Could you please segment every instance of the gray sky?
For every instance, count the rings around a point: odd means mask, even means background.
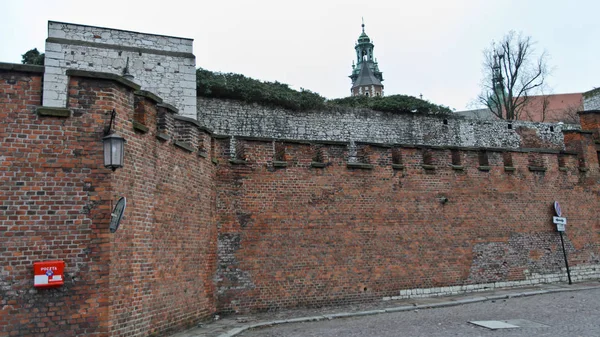
[[[396,94],[423,95],[424,99],[461,110],[477,97],[481,76],[482,50],[511,30],[521,31],[537,41],[536,49],[550,54],[549,65],[554,69],[549,83],[554,93],[586,92],[600,85],[600,25],[596,22],[600,11],[600,1],[511,0],[493,1],[442,0],[400,1],[307,0],[290,2],[281,0],[161,1],[35,1],[0,0],[0,62],[19,63],[24,52],[36,46],[42,52],[47,34],[47,21],[51,20],[193,38],[197,66],[216,71],[240,73],[257,79],[284,82],[297,89],[302,87],[319,93],[328,99],[349,96],[351,64],[355,57],[354,44],[361,31],[361,17],[365,18],[366,32],[375,44],[374,53],[383,74],[386,95]]]

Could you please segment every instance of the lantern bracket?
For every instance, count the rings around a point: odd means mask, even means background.
[[[104,136],[111,134],[112,128],[114,121],[114,119],[116,115],[116,111],[114,108],[111,113],[111,117],[110,122],[108,126],[105,130],[104,132]]]

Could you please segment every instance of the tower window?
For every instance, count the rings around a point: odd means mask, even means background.
[[[380,93],[378,92],[375,94],[378,96],[380,96]]]
[[[365,92],[365,96],[369,96],[369,92]]]

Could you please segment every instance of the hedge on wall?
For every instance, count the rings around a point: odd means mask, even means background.
[[[323,108],[326,99],[316,93],[306,90],[297,91],[291,88],[286,84],[275,82],[264,82],[244,76],[245,75],[230,73],[219,73],[213,72],[199,68],[197,71],[197,95],[208,97],[233,99],[253,103],[278,106],[297,111]]]
[[[321,110],[328,106],[362,107],[385,112],[410,113],[438,113],[442,114],[451,113],[449,108],[431,103],[411,96],[401,95],[395,95],[383,97],[372,97],[360,96],[337,99],[326,101],[324,97],[311,91],[303,89],[299,91],[292,89],[286,84],[278,82],[263,82],[240,74],[211,72],[200,67],[197,71],[197,95],[206,97],[234,99],[250,103],[256,103],[281,107],[296,111]]]
[[[393,95],[381,97],[355,96],[331,100],[327,103],[330,104],[340,106],[369,108],[378,111],[401,113],[422,113],[445,114],[449,114],[453,112],[447,107],[433,104],[429,102],[412,96],[402,95]]]

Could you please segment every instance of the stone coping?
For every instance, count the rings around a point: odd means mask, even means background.
[[[561,132],[566,133],[572,133],[589,134],[593,134],[593,131],[583,130],[564,130]]]
[[[157,106],[160,107],[164,108],[176,114],[179,113],[179,109],[172,105],[168,103],[162,102],[160,103],[158,103]],[[198,126],[200,126],[199,123]]]
[[[81,24],[72,23],[59,21],[49,20],[48,23],[62,24],[66,25],[77,26],[95,28],[104,29],[114,31],[126,32],[130,33],[146,35],[163,37],[179,39],[193,41],[193,39],[192,38],[188,38],[165,35],[140,32],[120,29],[108,28],[109,27],[96,26]]]
[[[47,107],[41,106],[36,108],[36,111],[39,116],[60,117],[67,118],[71,116],[71,111],[69,108],[53,107]]]
[[[352,162],[348,162],[347,165],[348,168],[359,169],[364,169],[369,170],[373,169],[373,165],[368,163]]]
[[[397,147],[402,148],[428,149],[439,150],[483,151],[496,152],[509,152],[530,153],[530,152],[546,154],[555,154],[576,155],[579,153],[572,151],[554,149],[534,148],[515,148],[517,149],[508,148],[467,147],[455,146],[436,145],[416,144],[396,143],[392,144],[368,142],[358,141],[354,143],[358,145],[366,145],[378,147],[389,148]],[[287,139],[267,137],[260,137],[231,135],[213,134],[213,137],[219,139],[227,139],[233,137],[240,140],[270,142],[275,141],[295,144],[314,145],[323,145],[348,146],[349,141],[308,140]],[[200,126],[200,123],[190,118],[180,116],[176,116],[177,119],[188,119],[197,123],[196,125]]]
[[[163,103],[163,102],[162,98],[161,98],[155,94],[146,90],[138,90],[134,92],[135,95],[144,97],[149,99],[155,102],[156,103]]]
[[[186,58],[191,59],[195,59],[195,55],[191,53],[184,52],[166,51],[155,49],[127,46],[94,42],[68,39],[60,38],[49,37],[46,39],[46,43],[52,43],[64,45],[73,45],[89,47],[93,48],[106,49],[111,49],[121,51],[127,51],[137,53],[160,55]]]
[[[133,129],[142,133],[147,133],[149,130],[149,128],[145,125],[139,122],[134,120],[133,123]]]
[[[43,74],[45,70],[45,66],[35,65],[20,64],[10,63],[6,63],[0,62],[0,71],[11,71],[26,72]]]
[[[69,69],[65,72],[67,76],[78,77],[99,79],[110,80],[114,81],[136,91],[140,90],[141,86],[119,75],[111,73],[92,71],[81,70],[75,69]]]
[[[194,152],[194,151],[193,147],[189,143],[181,141],[176,141],[175,140],[174,145],[189,152]]]
[[[311,162],[311,167],[316,168],[325,168],[328,164],[324,162],[313,162],[315,161]]]
[[[212,131],[204,126],[203,126],[196,120],[195,119],[179,115],[174,115],[174,119],[177,120],[189,123],[195,126],[200,130],[206,132],[211,135],[213,134]]]
[[[536,172],[545,172],[547,169],[545,167],[541,166],[535,166],[531,165],[529,166],[528,167],[529,171]]]

